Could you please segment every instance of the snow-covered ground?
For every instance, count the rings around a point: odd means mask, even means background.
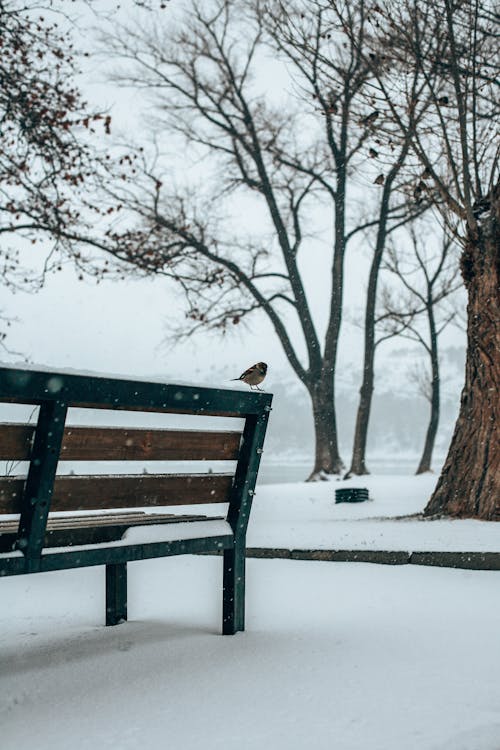
[[[346,481],[259,486],[255,497],[248,536],[249,546],[319,549],[356,549],[422,551],[500,551],[500,524],[469,520],[440,520],[430,521],[418,519],[390,520],[395,517],[413,515],[423,510],[439,477],[429,473],[418,476],[376,476],[356,477]],[[347,487],[367,487],[371,502],[335,504],[335,490]]]
[[[187,556],[134,563],[129,566],[129,621],[114,628],[104,628],[104,572],[96,568],[0,579],[0,747],[4,750],[108,750],[133,750],[153,747],[171,750],[264,750],[500,750],[500,607],[498,595],[499,573],[404,566],[252,559],[248,560],[247,631],[232,637],[220,636],[222,571],[220,558]],[[424,505],[435,480],[433,476],[353,479],[350,484],[369,487],[373,502],[356,505],[334,505],[334,491],[342,482],[259,487],[249,534],[249,543],[296,547],[370,546],[379,541],[378,548],[423,548],[418,529],[439,529],[429,543],[432,548],[499,550],[500,525],[468,521],[434,522],[374,519],[418,512]]]

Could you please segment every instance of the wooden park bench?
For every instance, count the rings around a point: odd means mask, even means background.
[[[246,533],[272,398],[269,394],[62,373],[0,368],[0,403],[38,406],[36,424],[0,423],[0,461],[10,462],[29,461],[27,477],[0,476],[0,576],[104,565],[106,570],[106,625],[113,625],[127,618],[127,562],[190,553],[223,553],[223,634],[231,634],[244,629]],[[242,418],[244,426],[239,431],[70,426],[66,416],[72,407],[88,410],[126,410],[147,419],[150,413]],[[61,461],[90,462],[94,473],[101,461],[200,461],[231,461],[232,473],[138,474],[132,473],[79,475],[57,473]],[[172,507],[212,504],[222,504],[224,516],[188,515],[182,507],[172,514]],[[96,412],[83,412],[96,420]]]

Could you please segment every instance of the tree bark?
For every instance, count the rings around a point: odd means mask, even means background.
[[[315,460],[314,467],[307,481],[315,481],[327,479],[327,475],[340,473],[344,467],[339,453],[337,437],[336,417],[334,403],[333,373],[323,370],[321,378],[313,384],[309,391],[312,403],[315,435]]]
[[[460,410],[446,461],[436,488],[424,512],[426,516],[440,514],[458,517],[473,517],[488,520],[500,520],[500,233],[500,187],[498,184],[493,194],[490,217],[479,227],[476,237],[470,234],[461,259],[462,272],[468,293],[468,316],[466,372]]]
[[[430,305],[428,300],[427,308],[430,336],[431,381],[431,395],[430,402],[431,406],[430,417],[425,440],[423,452],[416,473],[416,475],[431,471],[432,457],[439,421],[440,413],[440,382],[438,348],[438,344],[435,319],[434,317],[432,299]]]

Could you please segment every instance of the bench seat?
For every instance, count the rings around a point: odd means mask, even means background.
[[[47,522],[44,541],[44,548],[48,548],[102,543],[121,540],[130,527],[151,525],[170,524],[208,520],[224,520],[224,516],[188,515],[178,515],[170,513],[150,513],[142,512],[113,512],[96,514],[92,513],[82,515],[50,517]],[[11,518],[11,520],[0,521],[0,552],[10,552],[14,547],[17,537],[19,521]]]

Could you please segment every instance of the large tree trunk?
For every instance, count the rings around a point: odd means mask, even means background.
[[[427,309],[430,333],[430,341],[431,345],[430,349],[431,367],[431,395],[430,402],[431,408],[429,421],[423,451],[416,473],[416,475],[431,471],[432,457],[439,422],[440,412],[440,385],[439,364],[437,334],[433,310],[432,301]]]
[[[500,191],[497,187],[489,221],[483,225],[478,239],[470,238],[462,257],[462,271],[468,292],[468,317],[466,373],[460,411],[446,461],[436,488],[425,510],[425,515],[442,514],[460,517],[471,517],[500,521],[500,246]]]
[[[323,479],[327,479],[327,475],[338,474],[343,470],[344,466],[339,454],[338,446],[334,397],[333,377],[324,374],[321,380],[317,381],[309,391],[312,401],[315,435],[315,461],[313,470],[307,481],[317,481]]]

